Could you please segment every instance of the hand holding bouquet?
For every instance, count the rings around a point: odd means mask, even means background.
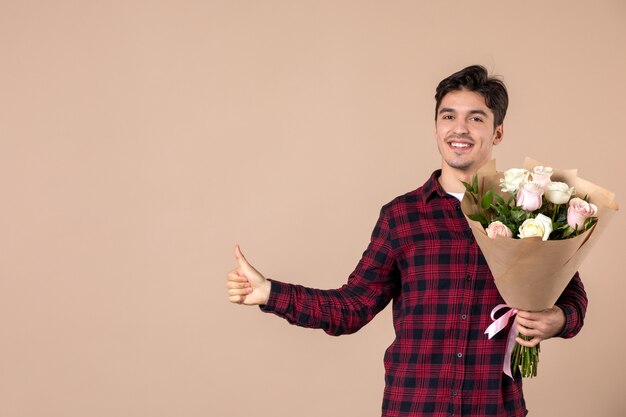
[[[539,311],[551,308],[565,288],[600,233],[618,208],[612,193],[577,177],[575,170],[560,170],[551,168],[527,158],[523,168],[514,168],[501,173],[495,171],[495,160],[481,168],[471,184],[464,184],[467,190],[462,203],[462,208],[474,235],[489,265],[499,292],[511,310],[486,331],[490,337],[505,327],[509,317],[515,314],[516,309],[531,311]],[[513,373],[520,369],[523,377],[536,376],[539,347],[528,348],[517,345],[513,347],[515,332],[510,333],[507,355],[512,353]],[[503,370],[511,377],[511,368],[508,355]]]

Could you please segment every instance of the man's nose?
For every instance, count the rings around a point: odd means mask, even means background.
[[[465,120],[461,118],[457,118],[455,121],[454,130],[455,133],[467,133],[468,131],[466,120]]]

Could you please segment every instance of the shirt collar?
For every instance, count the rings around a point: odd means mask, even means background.
[[[448,195],[442,187],[438,180],[441,175],[441,169],[437,169],[439,170],[434,171],[430,178],[426,182],[422,188],[422,199],[425,204],[432,198],[437,196],[444,197]]]

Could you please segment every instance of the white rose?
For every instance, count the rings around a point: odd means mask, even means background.
[[[539,166],[534,166],[532,174],[532,179],[534,183],[540,184],[544,189],[549,182],[550,182],[550,178],[553,173],[553,168],[549,167]]]
[[[529,177],[530,172],[525,169],[513,168],[503,172],[504,176],[500,181],[501,191],[509,193],[515,193],[518,189],[521,184],[527,182]]]
[[[546,199],[550,202],[554,204],[564,204],[568,202],[575,191],[573,187],[569,187],[569,185],[565,183],[561,182],[550,182],[547,186],[544,194]]]
[[[537,237],[541,237],[543,241],[548,240],[549,236],[553,229],[552,222],[550,218],[542,214],[538,214],[536,218],[532,219],[528,219],[523,222],[519,229],[519,238]]]

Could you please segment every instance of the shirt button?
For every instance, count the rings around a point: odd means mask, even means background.
[[[472,277],[469,275],[467,275],[466,278],[467,281],[471,281]]]
[[[452,391],[452,396],[457,396],[458,394],[458,392],[456,391]]]
[[[464,314],[462,315],[461,316],[462,320],[465,320],[467,317],[468,316]]]
[[[462,358],[463,355],[460,351],[458,354],[457,352],[457,357],[460,358]]]

